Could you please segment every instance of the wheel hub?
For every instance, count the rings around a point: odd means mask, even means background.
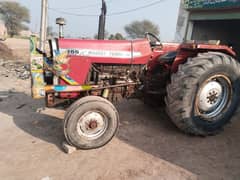
[[[86,125],[88,125],[90,129],[93,129],[97,128],[98,125],[96,120],[91,120],[89,124]]]
[[[221,99],[222,95],[223,89],[219,83],[215,81],[211,81],[204,86],[200,92],[199,105],[200,110],[205,111],[209,111],[215,108],[215,107]]]
[[[78,122],[77,129],[77,133],[78,131],[79,135],[86,136],[84,137],[95,139],[99,137],[105,132],[106,128],[107,120],[106,122],[106,117],[103,113],[96,111],[89,111],[87,112],[81,116]]]
[[[208,98],[207,96],[208,101],[207,102],[211,104],[213,104],[217,102],[218,97],[218,93],[214,91],[212,92],[210,92]]]
[[[197,110],[199,114],[200,115],[207,118],[208,119],[216,116],[220,114],[226,106],[228,104],[229,98],[231,94],[231,82],[226,76],[222,75],[217,75],[210,78],[201,86],[199,92],[198,90],[197,104],[196,102],[197,108]]]

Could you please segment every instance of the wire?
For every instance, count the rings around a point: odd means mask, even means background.
[[[118,15],[125,14],[133,12],[146,8],[156,5],[163,2],[164,1],[166,0],[159,0],[157,1],[156,1],[152,3],[142,6],[132,9],[131,9],[124,11],[117,12],[113,13],[111,13],[107,16],[113,16]]]
[[[84,9],[94,7],[99,7],[97,6],[101,5],[101,3],[97,3],[93,4],[90,4],[85,6],[77,7],[63,8],[55,8],[53,9],[60,10],[72,10],[77,9],[75,10],[80,9]],[[107,3],[110,3],[114,0],[108,0]]]
[[[54,8],[48,8],[49,10],[59,13],[69,15],[75,16],[90,17],[95,17],[99,15],[87,14],[80,14],[72,13],[64,11],[59,10]]]
[[[164,1],[166,0],[159,0],[154,2],[153,2],[149,4],[142,6],[136,8],[123,11],[111,13],[106,16],[113,16],[125,14],[133,12],[146,8],[156,5],[163,2]],[[49,10],[56,11],[54,12],[70,15],[75,16],[90,17],[95,17],[100,15],[92,14],[80,14],[68,12],[59,10],[55,8],[49,8]]]

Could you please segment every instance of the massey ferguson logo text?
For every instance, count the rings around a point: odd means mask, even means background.
[[[61,49],[61,52],[66,51],[67,51],[69,55],[74,56],[80,56],[93,57],[97,57],[114,58],[127,58],[138,57],[142,56],[141,52],[122,51],[116,51],[106,50],[102,50],[84,49]]]

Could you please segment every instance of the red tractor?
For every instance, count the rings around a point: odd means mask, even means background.
[[[159,39],[154,35],[150,33],[146,33],[146,38],[139,40],[126,40],[122,41],[102,40],[91,40],[69,39],[62,38],[50,40],[50,54],[48,55],[38,51],[35,46],[34,38],[31,39],[31,57],[32,89],[33,97],[36,98],[46,97],[46,106],[51,107],[63,104],[69,104],[64,119],[64,133],[68,143],[78,148],[85,149],[89,149],[101,147],[111,140],[117,130],[119,119],[118,112],[112,103],[123,98],[130,98],[137,97],[147,102],[155,102],[160,103],[165,100],[166,109],[168,114],[175,125],[185,133],[204,136],[216,134],[229,122],[235,111],[239,102],[240,74],[240,66],[236,59],[236,54],[230,47],[221,45],[217,43],[196,43],[194,42],[182,44],[170,43],[161,43]]]

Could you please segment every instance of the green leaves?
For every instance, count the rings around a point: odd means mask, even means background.
[[[129,37],[134,39],[139,38],[143,38],[144,36],[145,32],[149,32],[154,34],[158,36],[160,34],[158,25],[157,25],[152,22],[148,20],[144,20],[142,21],[134,21],[131,23],[125,26],[125,30]]]
[[[26,7],[20,5],[19,3],[15,2],[8,2],[4,1],[6,2],[0,2],[0,12],[1,16],[4,21],[8,31],[8,34],[11,36],[17,35],[21,30],[25,30],[28,29],[28,28],[25,23],[29,23],[30,22],[30,18],[29,11]]]

